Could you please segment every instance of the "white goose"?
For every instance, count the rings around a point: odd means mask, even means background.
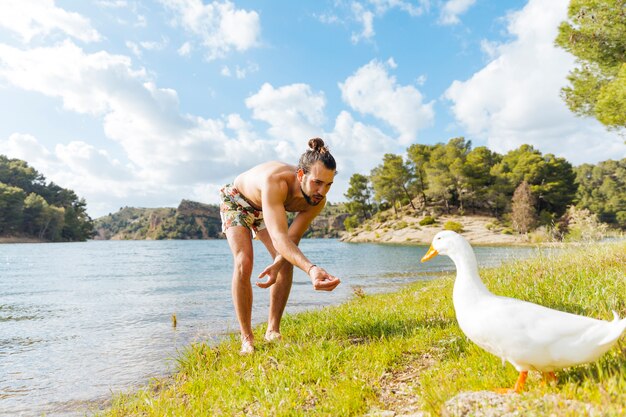
[[[485,350],[511,363],[521,373],[513,389],[516,392],[522,392],[529,370],[542,371],[547,378],[554,379],[554,370],[594,361],[607,351],[614,345],[626,328],[626,318],[620,320],[616,312],[614,320],[610,322],[559,311],[521,300],[494,295],[485,286],[479,276],[476,258],[470,244],[462,237],[453,231],[442,231],[435,236],[428,251],[420,261],[424,262],[439,254],[449,256],[455,264],[457,271],[453,292],[453,302],[459,326],[469,339]]]

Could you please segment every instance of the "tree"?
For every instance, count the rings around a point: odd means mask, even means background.
[[[544,155],[544,163],[543,174],[539,183],[533,186],[533,191],[538,200],[538,209],[560,216],[564,214],[567,209],[573,202],[576,194],[577,184],[575,183],[576,175],[571,164],[563,158],[557,157],[551,154]]]
[[[383,158],[383,163],[372,170],[370,177],[375,194],[375,199],[380,202],[387,201],[391,203],[397,213],[396,203],[401,201],[403,197],[407,198],[412,208],[416,210],[412,202],[413,197],[408,193],[411,187],[412,177],[408,165],[404,163],[402,156],[393,154],[385,154]]]
[[[75,195],[73,191],[65,190],[69,192],[72,198],[70,204],[63,207],[64,211],[64,219],[63,223],[62,236],[64,240],[73,241],[84,241],[94,236],[94,225],[92,220],[86,212],[86,203],[84,199],[80,199]]]
[[[537,218],[535,204],[535,199],[531,192],[530,186],[526,181],[522,181],[516,189],[512,198],[512,207],[511,218],[513,227],[519,234],[526,234],[535,226]]]
[[[26,194],[30,194],[31,192],[40,193],[45,186],[45,178],[33,168],[29,166],[26,162],[18,159],[10,159],[3,155],[0,155],[0,182],[10,186],[17,187],[23,190]]]
[[[358,217],[354,220],[362,220],[371,217],[372,212],[371,195],[371,189],[369,185],[369,178],[359,173],[354,173],[349,180],[350,186],[344,195],[348,200],[347,204],[346,204],[348,212],[352,215]]]
[[[20,188],[7,185],[0,181],[0,234],[13,234],[21,231],[23,211],[25,195],[24,191]]]
[[[576,56],[578,65],[568,76],[570,86],[562,88],[562,95],[570,110],[581,116],[592,116],[608,127],[622,129],[626,127],[626,2],[622,0],[571,0],[568,11],[568,21],[561,23],[556,41],[557,45]]]
[[[570,163],[563,159],[550,154],[544,156],[530,145],[523,145],[516,149],[511,151],[504,155],[499,163],[495,165],[491,173],[497,176],[496,186],[498,191],[511,197],[515,187],[523,181],[527,181],[537,201],[538,211],[543,211],[560,216],[574,200],[576,191],[575,174]]]
[[[31,167],[24,161],[17,159],[10,159],[0,154],[0,222],[0,234],[15,234],[24,233],[54,241],[64,240],[68,241],[85,240],[93,236],[93,223],[86,211],[86,203],[84,199],[80,199],[73,191],[61,187],[53,183],[47,184],[44,176]]]
[[[409,162],[409,168],[415,178],[415,189],[422,197],[424,207],[427,205],[427,199],[425,191],[426,191],[428,181],[427,179],[426,168],[434,146],[418,144],[412,144],[407,150],[407,154]]]
[[[65,209],[48,204],[42,196],[32,193],[25,198],[24,203],[23,230],[28,234],[36,236],[40,239],[47,239],[53,241],[61,241],[63,229],[65,225]]]
[[[427,195],[444,203],[448,213],[451,205],[458,206],[462,211],[465,198],[466,186],[465,175],[463,171],[466,157],[471,148],[471,142],[461,137],[452,139],[446,145],[440,144],[435,145],[425,169],[428,177],[428,188]]]
[[[626,158],[619,161],[609,160],[601,162],[596,165],[584,164],[576,168],[576,181],[579,185],[577,189],[577,209],[587,209],[598,215],[600,221],[626,229]]]
[[[495,176],[491,174],[491,169],[501,160],[501,156],[494,152],[483,146],[471,150],[467,155],[463,169],[464,179],[467,190],[466,194],[467,204],[474,209],[489,209],[496,212],[499,205],[496,194],[493,193],[493,187],[496,181]]]
[[[31,192],[24,200],[23,215],[23,229],[27,234],[32,235],[39,236],[40,232],[45,228],[46,221],[45,216],[45,212],[48,207],[48,205],[44,198],[39,195]]]

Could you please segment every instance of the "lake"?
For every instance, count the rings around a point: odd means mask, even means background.
[[[0,416],[79,416],[97,408],[111,398],[112,393],[125,392],[143,386],[152,377],[164,375],[175,370],[177,353],[193,342],[215,343],[238,328],[231,301],[230,287],[232,260],[226,240],[205,241],[92,241],[81,243],[30,244],[0,244]],[[426,250],[425,246],[344,243],[333,239],[305,239],[299,245],[307,257],[341,279],[343,283],[333,292],[314,292],[307,275],[296,269],[291,296],[286,309],[287,314],[341,303],[353,297],[353,287],[360,287],[367,293],[390,291],[410,282],[432,279],[436,273],[454,269],[449,258],[440,257],[421,265],[419,260]],[[494,266],[511,259],[528,257],[538,250],[528,247],[475,247],[480,266]],[[253,322],[258,325],[266,320],[269,291],[254,286]],[[261,243],[255,241],[256,260],[252,281],[271,262]],[[171,322],[171,315],[176,313],[178,325],[174,328]]]

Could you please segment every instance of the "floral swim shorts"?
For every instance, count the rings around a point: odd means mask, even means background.
[[[224,233],[229,227],[236,226],[244,226],[251,230],[254,237],[260,231],[266,228],[263,218],[263,213],[252,206],[248,200],[232,185],[228,184],[220,190],[220,215],[222,223],[222,232]]]

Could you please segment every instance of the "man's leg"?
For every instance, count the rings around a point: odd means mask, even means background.
[[[270,305],[268,319],[268,325],[265,338],[270,341],[276,340],[281,338],[280,333],[280,324],[284,310],[286,306],[292,285],[293,275],[293,264],[286,263],[281,269],[278,275],[276,283],[270,288]]]
[[[234,226],[227,229],[225,233],[233,256],[234,264],[232,279],[232,296],[236,314],[239,322],[242,342],[241,353],[252,353],[254,349],[253,347],[254,339],[251,322],[253,294],[250,280],[253,266],[253,250],[251,234],[250,230],[245,227],[239,226]]]
[[[280,323],[291,290],[293,275],[293,265],[286,263],[281,269],[278,274],[276,283],[270,287],[270,304],[268,318],[268,325],[265,337],[267,341],[272,341],[281,339],[280,330]],[[272,257],[276,257],[276,251],[273,245],[267,229],[263,229],[257,232],[257,237],[266,247]]]

